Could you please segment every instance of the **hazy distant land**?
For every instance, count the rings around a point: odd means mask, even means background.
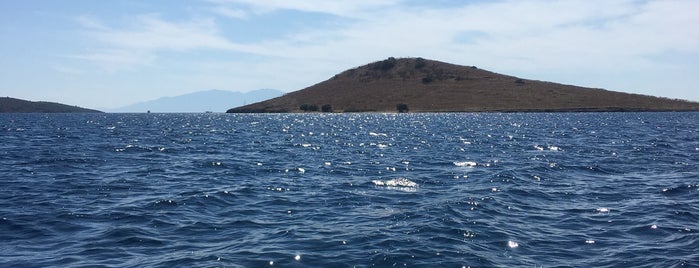
[[[342,72],[327,80],[312,86],[272,99],[235,108],[229,109],[228,113],[273,112],[397,112],[557,112],[580,111],[699,111],[699,103],[695,102],[619,92],[525,79],[496,73],[480,69],[474,66],[462,66],[419,58],[389,58]]]
[[[101,113],[101,111],[57,103],[40,101],[31,101],[7,97],[0,97],[0,113]]]
[[[146,112],[150,111],[156,113],[198,113],[210,111],[213,112],[224,112],[232,106],[240,106],[269,99],[280,96],[285,92],[273,89],[260,89],[244,93],[239,92],[220,90],[210,90],[202,91],[171,97],[164,97],[153,100],[138,103],[114,109],[106,110],[109,112]]]

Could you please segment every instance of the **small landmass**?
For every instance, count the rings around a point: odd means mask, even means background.
[[[405,58],[397,59],[392,57],[387,59],[344,71],[327,80],[306,88],[264,101],[229,109],[227,113],[287,113],[310,112],[558,112],[617,111],[699,111],[699,103],[681,100],[618,92],[601,89],[532,80],[495,73],[472,66],[463,66],[420,58]]]
[[[0,97],[0,113],[101,113],[101,111],[57,103],[40,101],[31,101],[7,97]]]

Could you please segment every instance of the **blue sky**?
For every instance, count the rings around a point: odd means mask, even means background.
[[[211,89],[218,89],[244,92],[264,88],[295,91],[325,80],[344,70],[389,57],[420,57],[464,65],[473,65],[495,72],[527,78],[635,93],[699,101],[699,3],[695,0],[664,0],[652,1],[626,0],[537,1],[533,0],[473,1],[360,0],[344,1],[307,0],[192,0],[188,1],[142,0],[25,0],[0,2],[0,95],[32,100],[53,101],[93,108],[113,108],[147,100]]]

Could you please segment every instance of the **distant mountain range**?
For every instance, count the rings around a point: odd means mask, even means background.
[[[138,103],[114,109],[109,109],[108,112],[134,112],[175,113],[202,112],[224,112],[232,106],[240,106],[280,96],[285,93],[283,91],[271,89],[261,89],[244,93],[238,92],[219,90],[210,90],[170,97],[164,97],[153,100]]]
[[[7,97],[0,97],[0,113],[100,113],[100,111],[73,106],[53,102],[35,101],[31,101]]]
[[[289,93],[276,98],[227,110],[232,113],[269,112],[306,112],[310,111],[341,112],[539,112],[590,111],[699,111],[699,103],[695,102],[619,92],[525,79],[496,73],[480,69],[474,66],[463,66],[419,58],[408,58],[396,59],[391,57],[385,60],[375,62],[345,71],[327,80],[301,90]]]

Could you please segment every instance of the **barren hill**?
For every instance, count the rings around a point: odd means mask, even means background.
[[[325,81],[298,91],[292,92],[280,97],[240,107],[229,109],[228,113],[329,111],[338,112],[394,112],[398,110],[416,112],[467,112],[488,111],[521,112],[540,111],[680,111],[699,110],[699,103],[648,96],[523,79],[479,69],[475,67],[463,66],[419,58],[387,59],[345,71]]]
[[[38,101],[37,102],[7,97],[2,97],[0,100],[0,113],[100,113],[100,111],[73,106],[58,103]]]

